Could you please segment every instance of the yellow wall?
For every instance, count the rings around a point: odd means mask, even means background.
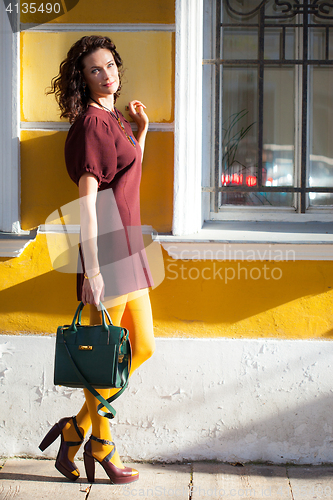
[[[111,37],[115,44],[123,60],[125,72],[122,93],[117,102],[118,109],[128,117],[124,107],[130,100],[139,99],[146,105],[150,122],[169,123],[173,121],[174,95],[173,83],[174,75],[174,35],[170,32],[140,32],[124,33],[120,32],[110,33],[105,32],[101,33],[94,32],[93,34]],[[53,95],[46,95],[46,91],[49,87],[52,78],[58,74],[60,62],[66,57],[67,52],[73,43],[83,36],[88,32],[51,33],[25,32],[21,35],[21,58],[22,62],[21,81],[22,94],[21,101],[21,121],[59,121],[59,111]]]
[[[154,313],[156,334],[162,336],[256,338],[262,337],[293,338],[331,338],[333,334],[333,266],[331,261],[310,262],[302,261],[281,262],[257,261],[250,262],[174,260],[165,253],[165,263],[166,277],[162,284],[151,294]]]
[[[151,292],[156,336],[176,337],[222,337],[332,338],[333,267],[331,262],[268,262],[269,269],[280,268],[279,279],[256,279],[256,268],[262,268],[264,262],[174,261],[164,252],[166,276],[162,284]],[[0,258],[0,321],[2,333],[54,333],[58,325],[70,322],[76,306],[75,275],[60,273],[52,269],[47,249],[46,236],[40,233],[18,258]],[[151,122],[170,124],[174,119],[174,69],[175,43],[173,31],[142,31],[138,25],[136,31],[107,33],[114,41],[123,59],[126,70],[123,92],[116,106],[123,112],[128,101],[137,97],[145,103]],[[21,132],[21,220],[23,229],[32,229],[42,224],[53,211],[77,197],[77,189],[67,176],[63,155],[66,131],[27,130]],[[46,96],[45,91],[71,44],[86,32],[68,32],[59,33],[25,32],[21,34],[21,118],[23,122],[59,122],[59,113],[53,96]],[[173,133],[166,131],[148,132],[144,161],[141,191],[143,224],[152,225],[158,232],[170,232],[172,225],[173,175]],[[62,23],[88,23],[143,23],[174,24],[174,0],[153,0],[113,2],[106,0],[96,0],[93,9],[90,0],[81,0],[70,12],[52,21],[55,26]],[[21,20],[32,23],[31,16]],[[224,280],[235,272],[235,278]],[[243,268],[238,277],[238,265]]]
[[[271,276],[272,269],[279,268],[281,272],[273,272],[274,277],[282,276],[279,280],[269,279],[249,280],[252,268],[262,269],[264,262],[240,262],[242,270],[238,272],[238,262],[200,261],[175,261],[164,253],[166,275],[162,284],[151,292],[156,337],[204,337],[257,338],[261,337],[292,338],[333,338],[333,267],[331,262],[267,262],[266,278]],[[1,284],[0,301],[1,332],[6,333],[55,333],[57,326],[71,321],[77,304],[75,293],[75,275],[53,271],[48,254],[45,235],[38,235],[35,241],[29,245],[19,258],[0,259]],[[232,268],[235,272],[236,279],[194,279],[198,276],[213,277],[219,269],[222,277],[233,275]],[[257,277],[258,271],[252,271],[252,276]],[[176,274],[180,277],[175,280]]]
[[[22,229],[29,230],[45,223],[46,218],[59,207],[77,198],[78,192],[76,185],[71,181],[67,173],[63,157],[64,143],[68,132],[49,132],[41,131],[22,131],[21,136],[21,213]],[[156,231],[167,232],[171,230],[172,218],[173,162],[173,133],[167,132],[149,132],[147,136],[145,155],[143,165],[143,172],[141,188],[141,195],[142,223],[153,226]]]
[[[35,241],[28,246],[20,257],[8,259],[0,259],[1,286],[0,299],[1,333],[55,333],[57,324],[64,324],[64,317],[68,321],[75,311],[75,275],[58,273],[52,269],[47,249],[45,235],[38,235]]]

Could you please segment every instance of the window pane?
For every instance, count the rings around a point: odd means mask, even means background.
[[[288,28],[286,29],[285,48],[285,58],[288,59],[295,59],[295,32],[294,28]]]
[[[282,23],[287,25],[289,23],[295,23],[295,18],[293,9],[289,10],[287,5],[285,5],[287,2],[283,2],[282,5],[277,5],[275,0],[269,0],[265,6],[265,16],[267,16],[267,22],[272,23]],[[290,2],[288,2],[289,6],[290,6]]]
[[[319,60],[324,60],[326,57],[326,33],[324,29],[314,28],[310,28],[309,47],[309,53],[310,51],[309,57],[310,59]]]
[[[221,157],[221,185],[225,186],[238,184],[249,185],[249,181],[255,182],[257,177],[258,151],[257,83],[258,77],[256,68],[240,67],[229,68],[225,67],[221,69],[222,75],[222,93],[223,97],[221,127],[222,144]],[[222,204],[232,204],[253,205],[256,198],[251,193],[222,193],[221,200]]]
[[[241,30],[238,28],[222,28],[223,35],[222,56],[223,59],[231,59],[238,60],[251,59],[258,60],[258,35],[256,29],[251,29]]]
[[[311,114],[310,121],[313,140],[310,146],[309,179],[309,186],[326,187],[333,187],[333,142],[332,138],[333,122],[333,73],[331,68],[327,67],[317,67],[312,69],[312,79]],[[326,205],[333,205],[332,194],[316,193],[309,193],[309,201],[311,206]]]
[[[276,60],[281,59],[295,59],[295,43],[294,28],[285,28],[284,30],[280,28],[266,28],[265,32],[264,55],[264,59]]]
[[[265,34],[264,55],[264,59],[280,59],[281,39],[282,34],[282,30],[278,29],[267,29]]]
[[[267,186],[294,186],[294,167],[295,115],[295,72],[294,68],[265,68],[264,79],[264,109],[263,132],[263,164],[266,174],[263,178]],[[283,206],[292,206],[294,197],[293,193],[270,193],[266,195],[268,200],[274,205]]]
[[[320,25],[321,24],[331,24],[332,22],[331,15],[332,17],[332,5],[328,5],[332,3],[331,1],[329,2],[325,0],[320,0],[320,2],[312,0],[311,1],[310,3],[321,3],[326,13],[326,16],[322,11],[316,12],[321,16],[315,15],[314,14],[309,17],[310,22],[313,23]],[[326,3],[326,5],[323,4]]]
[[[229,0],[229,6],[227,5],[227,1],[223,0],[222,3],[223,4],[222,17],[223,23],[239,23],[240,21],[244,24],[250,23],[252,24],[258,22],[258,12],[251,16],[236,15],[238,13],[243,14],[248,13],[254,10],[258,7],[258,0],[248,0],[240,2],[237,0]],[[222,1],[218,0],[216,1]]]

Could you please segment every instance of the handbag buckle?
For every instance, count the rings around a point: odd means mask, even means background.
[[[121,363],[122,363],[124,358],[124,354],[119,354],[118,357],[118,362]]]
[[[89,345],[79,345],[79,350],[89,351],[93,350],[93,346]]]

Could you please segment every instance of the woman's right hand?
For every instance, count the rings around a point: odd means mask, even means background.
[[[84,305],[88,304],[92,304],[98,307],[101,300],[103,303],[104,297],[104,290],[105,288],[103,279],[102,274],[97,274],[99,275],[89,279],[84,278],[82,290],[82,301]]]

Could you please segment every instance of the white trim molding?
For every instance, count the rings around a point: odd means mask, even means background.
[[[38,234],[80,234],[80,224],[43,224],[38,227]],[[146,225],[142,225],[141,228],[143,234],[147,234],[154,235],[154,230],[152,226]]]
[[[159,234],[156,239],[163,247],[172,259],[186,260],[259,261],[271,261],[322,260],[329,261],[333,260],[333,222],[300,222],[296,223],[286,222],[282,223],[272,222],[247,222],[232,222],[206,223],[199,232],[179,237],[170,235]]]
[[[32,23],[21,23],[21,30],[24,31],[28,30],[38,32],[113,32],[121,32],[154,31],[166,31],[175,32],[175,24],[149,23],[114,23],[110,24],[102,23],[48,23],[36,25]]]
[[[52,122],[21,122],[21,130],[34,130],[57,131],[68,131],[70,127],[70,124],[66,122]],[[174,123],[164,123],[150,122],[148,132],[174,132]],[[137,131],[137,125],[132,122],[130,123],[132,130]]]
[[[333,261],[333,244],[324,244],[280,243],[244,243],[222,242],[198,242],[170,241],[166,241],[162,238],[157,239],[172,260],[217,261],[266,262],[322,261]]]
[[[33,130],[54,131],[68,131],[71,125],[67,122],[52,122],[48,121],[46,122],[21,122],[21,130]]]
[[[202,119],[202,55],[203,11],[203,0],[176,0],[176,60],[175,83],[175,145],[174,168],[174,197],[173,234],[179,236],[199,231],[202,223],[201,216],[201,175]]]
[[[36,238],[37,230],[33,230],[31,231],[21,231],[20,234],[9,233],[0,233],[0,258],[10,258],[19,257],[23,252],[28,245]]]
[[[78,224],[44,224],[39,226],[38,231],[39,234],[48,234],[52,233],[57,234],[80,234],[80,225]]]
[[[19,58],[19,32],[13,33],[8,17],[5,11],[5,5],[1,1],[0,8],[0,65],[1,69],[0,74],[0,190],[0,231],[12,233],[20,233],[20,200],[19,177]]]

